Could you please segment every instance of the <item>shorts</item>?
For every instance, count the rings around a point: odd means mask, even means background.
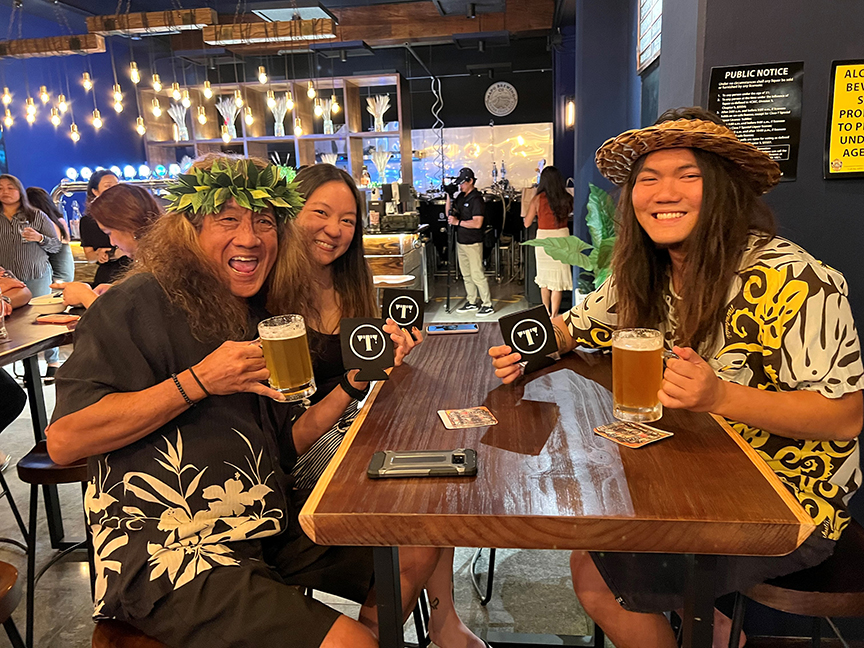
[[[684,554],[654,554],[591,552],[591,556],[601,575],[621,606],[628,611],[644,613],[660,613],[683,608],[687,577],[687,560]],[[746,590],[759,583],[820,564],[833,553],[836,542],[820,536],[817,530],[795,551],[785,556],[718,556],[715,583],[715,600],[725,594]]]

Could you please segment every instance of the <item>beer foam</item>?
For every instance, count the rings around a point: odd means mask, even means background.
[[[618,348],[636,351],[652,351],[663,347],[663,338],[658,336],[653,338],[637,337],[630,337],[618,338],[613,341],[613,347]]]
[[[291,339],[300,337],[306,333],[305,324],[299,321],[282,324],[277,326],[267,326],[259,329],[260,338],[271,340]]]

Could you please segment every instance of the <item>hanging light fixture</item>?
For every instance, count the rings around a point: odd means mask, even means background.
[[[137,64],[138,63],[134,61],[130,61],[130,77],[131,81],[135,84],[139,83],[141,79],[139,70]]]
[[[176,101],[180,101],[182,94],[181,96],[180,86],[178,82],[173,82],[171,87],[170,96]]]
[[[12,97],[9,91],[8,87],[4,87],[2,97],[2,105],[7,106],[12,102]]]
[[[264,65],[258,67],[258,77],[259,83],[263,85],[267,83],[268,78],[265,67]]]
[[[299,137],[303,135],[302,123],[300,117],[296,117],[294,121],[294,135]]]
[[[146,128],[143,117],[138,116],[136,120],[136,130],[139,135],[142,136],[146,133]]]
[[[307,97],[313,100],[316,96],[316,91],[313,83],[310,79],[308,82],[307,91]]]
[[[103,126],[103,122],[100,111],[98,109],[94,109],[92,116],[92,123],[95,129],[99,129]]]
[[[43,104],[47,104],[50,98],[50,96],[45,85],[41,85],[40,88],[40,98]]]
[[[59,111],[55,106],[51,108],[50,120],[52,124],[56,127],[60,125],[61,119]]]
[[[122,102],[117,101],[113,103],[113,107],[116,113],[120,114],[123,110],[123,106]]]
[[[4,123],[5,127],[10,128],[13,126],[14,120],[10,110],[7,107],[5,111]]]
[[[155,92],[161,92],[163,87],[161,81],[160,75],[155,73],[152,76],[152,86]]]
[[[335,114],[339,112],[340,108],[340,106],[338,102],[337,97],[335,93],[331,94],[331,112]]]
[[[203,94],[206,99],[211,99],[213,95],[211,84],[210,80],[205,80],[203,87]]]
[[[323,111],[322,103],[320,98],[316,97],[314,100],[314,107],[313,111],[316,117],[322,117]]]
[[[157,118],[161,116],[162,112],[161,106],[158,98],[154,98],[152,101],[152,111],[153,115]]]
[[[273,90],[268,90],[266,94],[266,103],[268,108],[273,109],[276,104],[275,94]]]
[[[289,111],[294,109],[294,105],[293,94],[291,90],[286,91],[286,106]]]
[[[121,102],[123,98],[122,90],[119,84],[116,82],[113,86],[113,97],[115,102]]]
[[[181,103],[184,107],[188,109],[191,105],[191,101],[190,94],[188,89],[183,89],[181,96],[182,96]]]
[[[206,111],[204,107],[199,105],[197,109],[197,119],[199,124],[203,125],[207,123],[207,118]]]
[[[70,136],[73,141],[77,143],[80,139],[80,134],[77,125],[73,122],[70,126]],[[83,173],[82,176],[83,178]]]
[[[247,125],[251,126],[254,122],[254,117],[252,113],[252,110],[250,106],[246,106],[244,109],[244,120]]]
[[[57,106],[60,112],[64,114],[68,111],[68,104],[65,95],[61,93],[58,96],[58,102]]]
[[[36,112],[36,108],[34,100],[32,97],[28,97],[25,102],[25,106],[26,120],[29,124],[33,124],[35,122]]]
[[[229,143],[231,139],[231,135],[227,125],[223,124],[221,127],[221,137],[224,143]]]
[[[235,105],[238,107],[242,107],[244,102],[243,99],[242,93],[240,89],[238,89],[234,91],[234,97]]]
[[[84,72],[82,75],[82,84],[85,90],[90,91],[93,87],[93,82],[89,73],[90,72]]]

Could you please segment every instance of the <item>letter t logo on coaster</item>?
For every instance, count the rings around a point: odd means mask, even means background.
[[[543,368],[550,365],[553,361],[548,355],[557,351],[558,349],[551,320],[544,306],[538,306],[498,319],[504,341],[513,351],[521,354],[523,360],[528,362],[525,368],[526,374]]]
[[[360,369],[356,380],[365,381],[387,380],[390,376],[383,370],[394,365],[394,354],[393,345],[389,335],[383,329],[386,320],[378,318],[346,318],[341,320],[340,330],[343,364],[348,369]]]
[[[405,328],[410,332],[415,327],[422,332],[424,311],[424,294],[422,290],[403,290],[385,287],[382,291],[382,317],[394,320],[400,328]]]

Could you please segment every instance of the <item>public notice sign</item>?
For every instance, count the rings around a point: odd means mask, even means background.
[[[801,121],[804,65],[801,61],[712,68],[709,89],[709,109],[719,115],[740,140],[751,143],[768,154],[779,163],[783,180],[788,181],[796,179]]]
[[[850,178],[864,178],[864,60],[834,61],[832,65],[830,92],[823,175],[825,179]]]

